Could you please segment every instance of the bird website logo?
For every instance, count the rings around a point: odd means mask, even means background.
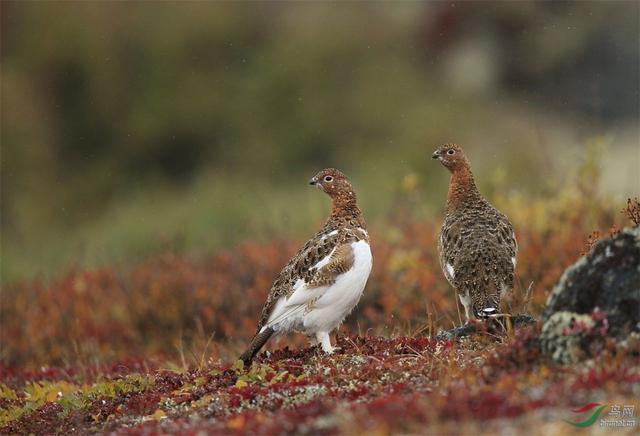
[[[635,417],[635,405],[610,405],[592,402],[572,411],[573,413],[582,414],[589,411],[589,415],[583,421],[574,421],[562,419],[565,422],[575,427],[583,428],[593,426],[599,418],[599,426],[603,428],[624,428],[635,427],[637,423]],[[608,413],[600,418],[603,411],[609,407]]]

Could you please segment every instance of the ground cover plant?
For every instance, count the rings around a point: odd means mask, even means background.
[[[281,433],[439,432],[450,433],[507,428],[530,432],[534,425],[569,430],[563,418],[573,418],[571,410],[590,402],[632,404],[640,392],[640,360],[637,347],[617,344],[598,329],[592,334],[603,335],[600,348],[587,363],[563,366],[541,355],[538,336],[540,324],[498,334],[478,326],[479,334],[454,340],[436,338],[436,333],[460,324],[458,310],[438,267],[433,244],[439,222],[405,218],[394,222],[395,231],[374,243],[375,267],[364,298],[338,336],[339,353],[326,357],[295,336],[273,344],[248,369],[234,359],[253,332],[256,314],[275,273],[295,246],[294,241],[278,240],[270,244],[246,243],[198,260],[165,252],[131,267],[108,267],[91,270],[73,270],[48,283],[30,280],[5,287],[13,302],[2,305],[3,339],[0,373],[0,428],[3,433],[107,432],[138,433],[148,432]],[[564,269],[590,248],[593,228],[601,229],[602,239],[613,222],[619,228],[631,222],[613,208],[597,207],[575,195],[566,203],[520,203],[517,197],[506,200],[517,227],[520,247],[519,286],[510,304],[512,313],[540,314],[548,293]],[[630,201],[624,211],[632,221],[637,213],[637,202]],[[527,225],[523,218],[539,213],[540,219]],[[602,313],[593,312],[592,317],[602,326]]]
[[[103,369],[97,378],[78,382],[71,374],[61,371],[21,374],[3,368],[2,401],[2,431],[8,433],[44,433],[78,431],[116,431],[124,433],[205,431],[216,433],[358,433],[372,431],[385,432],[457,432],[474,428],[489,432],[504,423],[523,431],[530,425],[547,425],[569,415],[568,411],[593,400],[612,399],[627,404],[637,398],[640,379],[637,358],[615,349],[607,350],[589,365],[578,368],[559,368],[540,358],[535,351],[533,329],[518,332],[518,337],[496,343],[495,338],[485,337],[459,343],[434,341],[426,337],[339,336],[341,351],[332,357],[319,356],[314,349],[281,350],[245,369],[241,364],[210,364],[200,369],[172,371],[125,365]]]

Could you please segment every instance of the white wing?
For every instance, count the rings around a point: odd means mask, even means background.
[[[273,327],[278,324],[290,320],[292,323],[296,317],[303,314],[306,306],[311,302],[323,295],[329,287],[325,286],[309,289],[308,284],[301,279],[294,284],[294,290],[292,294],[287,297],[281,297],[276,304],[268,320],[261,330],[263,330],[268,327]],[[317,270],[328,264],[336,248],[334,248],[328,255],[311,268]]]
[[[322,296],[328,288],[327,286],[310,289],[303,282],[302,285],[296,288],[289,298],[283,297],[277,302],[271,315],[262,330],[268,327],[276,327],[281,323],[283,329],[287,330],[294,325],[299,318],[303,315],[308,304]],[[280,330],[278,327],[276,330]]]

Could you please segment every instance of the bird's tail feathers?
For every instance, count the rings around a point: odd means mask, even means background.
[[[485,293],[480,295],[476,294],[480,298],[477,298],[474,302],[472,297],[474,315],[478,318],[486,318],[493,317],[497,315],[501,315],[500,307],[499,302],[499,294],[496,292],[488,292],[485,289]]]
[[[492,307],[487,306],[479,310],[475,315],[479,318],[485,318],[494,317],[501,314],[499,309],[495,307],[490,306]]]
[[[239,359],[243,361],[245,365],[249,365],[255,356],[266,343],[270,338],[274,332],[273,328],[267,327],[255,335],[251,341],[247,349],[239,358]]]

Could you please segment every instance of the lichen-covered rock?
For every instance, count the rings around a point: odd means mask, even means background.
[[[609,334],[621,340],[638,327],[640,320],[640,228],[627,228],[614,237],[598,242],[589,254],[583,257],[565,271],[549,297],[542,321],[548,321],[552,315],[560,311],[573,312],[579,314],[590,314],[597,308],[606,313],[609,324]]]
[[[543,353],[548,355],[557,362],[567,364],[579,361],[585,356],[585,351],[583,348],[586,334],[594,327],[595,323],[590,315],[583,315],[572,312],[562,311],[553,314],[545,323],[540,334],[540,342]]]
[[[621,349],[625,350],[629,355],[633,355],[640,356],[640,324],[638,327],[638,331],[634,331],[624,340],[619,344]]]
[[[624,230],[614,237],[599,242],[588,255],[584,256],[565,271],[549,297],[543,316],[543,325],[540,338],[543,351],[558,362],[567,364],[578,361],[603,346],[606,338],[613,338],[618,341],[625,341],[632,332],[640,332],[640,227]]]

